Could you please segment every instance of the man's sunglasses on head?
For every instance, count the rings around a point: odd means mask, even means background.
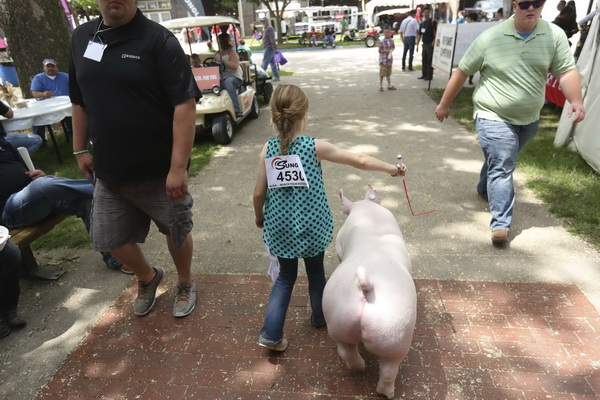
[[[538,8],[544,5],[544,4],[546,0],[536,0],[532,1],[522,1],[516,4],[518,5],[520,9],[525,10],[529,9],[532,6],[537,9]]]

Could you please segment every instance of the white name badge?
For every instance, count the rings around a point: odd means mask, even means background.
[[[266,159],[265,162],[267,176],[268,188],[293,187],[309,187],[303,166],[298,155],[288,155],[284,156],[279,156]]]
[[[107,45],[100,43],[90,41],[83,56],[86,58],[99,62],[101,61],[105,49],[106,49]]]

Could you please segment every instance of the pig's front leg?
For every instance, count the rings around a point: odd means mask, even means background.
[[[401,360],[388,358],[384,357],[380,357],[379,360],[380,370],[380,374],[378,383],[376,388],[376,392],[385,396],[391,400],[394,396],[395,386],[395,382],[398,372]]]
[[[338,353],[341,358],[346,361],[347,367],[352,370],[365,370],[365,363],[358,350],[358,344],[342,343],[337,343],[337,347]]]

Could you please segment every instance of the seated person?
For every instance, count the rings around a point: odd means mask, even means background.
[[[25,147],[30,154],[37,150],[42,145],[43,141],[41,137],[35,134],[29,133],[10,132],[6,133],[2,124],[0,122],[0,137],[4,137],[15,149],[19,147]],[[0,101],[0,115],[9,119],[13,117],[13,113],[12,109]]]
[[[39,74],[35,75],[31,83],[30,89],[33,97],[39,100],[42,100],[56,96],[69,96],[69,75],[63,72],[59,72],[56,60],[49,58],[43,60],[43,66],[44,72]],[[70,140],[72,137],[72,117],[65,117],[64,121],[66,128],[65,136]],[[45,126],[34,126],[33,131],[41,137],[45,144]]]
[[[315,27],[312,27],[310,33],[309,31],[309,35],[310,45],[316,47],[317,37],[317,32],[315,31]]]
[[[250,47],[246,45],[245,41],[242,39],[240,40],[240,44],[238,47],[238,52],[242,52],[242,51],[246,53],[248,58],[245,60],[241,60],[244,61],[250,61],[248,62],[252,63],[252,51]]]
[[[332,25],[327,26],[324,31],[325,36],[323,44],[323,48],[325,48],[326,47],[328,42],[331,42],[332,47],[334,48],[336,47],[335,42],[335,27]]]
[[[19,279],[20,275],[21,257],[20,251],[16,245],[8,241],[5,246],[0,252],[0,339],[10,334],[12,328],[19,328],[26,325],[26,321],[17,314],[17,310],[20,293]]]
[[[82,219],[88,231],[90,226],[90,215],[94,190],[94,186],[84,179],[79,180],[48,176],[41,170],[29,171],[20,155],[4,138],[0,138],[0,224],[9,228],[23,227],[35,224],[53,214],[74,215]],[[109,269],[120,270],[125,273],[132,273],[110,254],[107,252],[102,254],[103,260]]]
[[[194,53],[191,56],[191,67],[195,68],[199,68],[203,67],[203,65],[198,54]]]
[[[234,106],[236,117],[241,117],[243,114],[240,109],[238,100],[237,91],[242,85],[242,71],[239,62],[239,58],[237,53],[234,49],[229,35],[226,32],[219,35],[219,53],[216,54],[215,61],[222,63],[224,69],[222,73],[223,84],[230,96]]]

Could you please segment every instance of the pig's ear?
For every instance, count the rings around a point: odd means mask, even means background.
[[[380,205],[381,201],[377,192],[373,187],[369,184],[366,192],[365,199],[374,202],[379,205]]]
[[[353,206],[353,203],[348,199],[344,196],[343,191],[341,188],[339,191],[339,196],[342,201],[343,211],[343,212],[345,215],[349,215]]]

